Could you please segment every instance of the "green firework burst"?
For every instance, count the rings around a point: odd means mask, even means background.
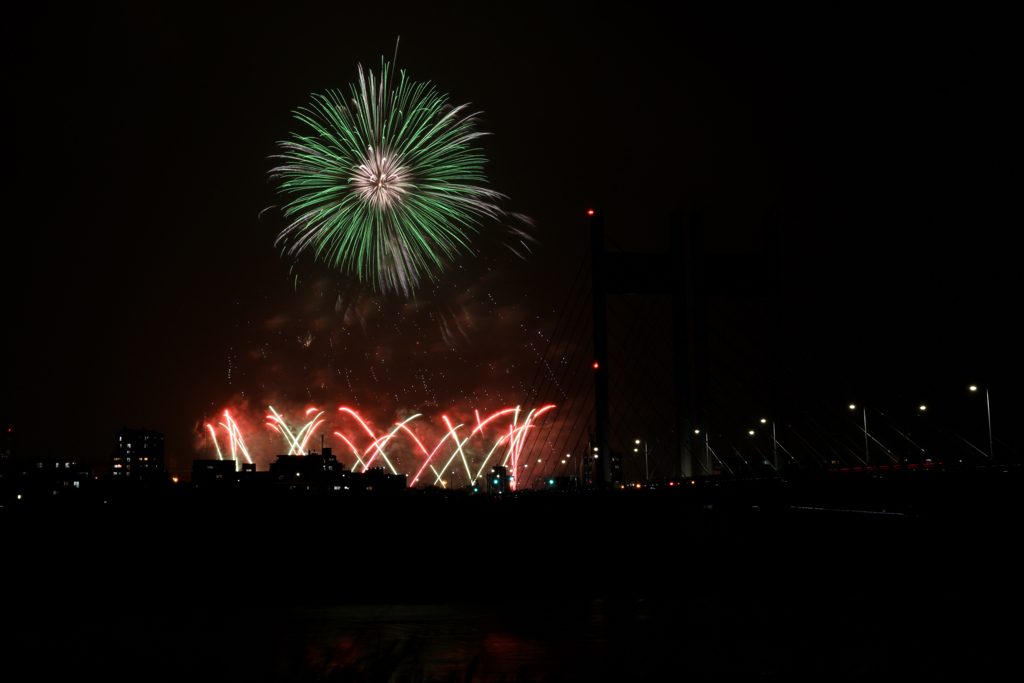
[[[380,289],[411,296],[424,277],[432,278],[446,260],[468,250],[468,238],[485,218],[499,221],[511,216],[496,205],[504,196],[485,187],[484,156],[474,143],[483,133],[476,130],[476,114],[466,114],[466,105],[454,107],[429,83],[415,83],[400,71],[396,88],[389,81],[389,64],[383,62],[379,81],[360,66],[358,84],[351,84],[348,102],[339,90],[313,96],[311,105],[295,112],[296,119],[313,130],[307,135],[294,134],[292,140],[279,143],[282,163],[270,172],[282,181],[278,190],[291,198],[283,210],[290,222],[278,236],[276,244],[286,245],[289,255],[312,250],[317,258]]]

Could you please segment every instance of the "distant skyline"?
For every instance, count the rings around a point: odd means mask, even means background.
[[[227,407],[246,405],[254,416],[274,401],[281,411],[354,404],[383,423],[426,407],[442,412],[496,409],[524,401],[588,245],[586,208],[603,207],[611,249],[667,251],[669,214],[703,212],[711,251],[751,253],[759,248],[760,222],[766,211],[779,215],[783,352],[793,394],[883,405],[928,401],[951,413],[967,409],[969,383],[991,387],[997,431],[1021,410],[1024,286],[1018,263],[1022,249],[1018,109],[1010,85],[1019,49],[1002,18],[870,11],[788,17],[768,8],[746,14],[654,11],[509,13],[484,8],[441,15],[419,6],[395,7],[385,22],[370,8],[292,7],[48,11],[35,7],[4,36],[12,120],[7,169],[9,228],[2,264],[6,327],[1,420],[20,431],[20,447],[29,457],[71,452],[82,461],[105,463],[121,427],[157,429],[166,435],[168,469],[186,472],[201,446],[202,423]],[[538,241],[524,262],[481,231],[475,257],[461,260],[413,302],[370,296],[311,259],[283,260],[272,241],[285,222],[279,211],[259,212],[280,202],[267,178],[278,143],[297,129],[291,114],[315,93],[354,82],[358,63],[373,68],[392,56],[399,35],[398,67],[480,110],[490,184],[510,197],[505,207],[535,219]],[[749,314],[742,332],[756,348],[758,308],[739,301],[720,310]]]

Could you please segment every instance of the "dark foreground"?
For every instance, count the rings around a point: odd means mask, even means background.
[[[810,675],[830,680],[944,674],[987,678],[1014,666],[1020,594],[1019,524],[1015,482],[975,490],[963,499],[952,499],[952,486],[923,510],[881,514],[802,509],[822,505],[758,505],[743,496],[710,505],[674,495],[567,495],[496,501],[451,498],[393,497],[344,503],[251,500],[123,503],[83,508],[4,513],[5,671],[28,668],[34,678],[114,676],[142,680],[321,680],[325,681],[648,680]]]

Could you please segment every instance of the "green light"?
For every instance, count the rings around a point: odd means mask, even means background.
[[[382,61],[380,77],[359,67],[359,81],[349,85],[349,97],[337,89],[313,95],[313,102],[293,113],[306,130],[279,144],[281,164],[270,171],[272,179],[280,179],[279,192],[292,197],[282,211],[291,222],[276,238],[291,257],[310,249],[317,259],[380,290],[412,296],[424,277],[432,280],[455,255],[472,253],[468,242],[484,218],[506,226],[515,222],[531,225],[530,219],[504,211],[496,203],[505,197],[485,186],[484,155],[476,145],[476,120],[463,105],[454,107],[431,84],[412,82],[400,71],[395,85],[388,63]],[[507,227],[521,245],[523,231]]]

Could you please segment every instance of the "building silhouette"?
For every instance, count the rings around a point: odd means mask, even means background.
[[[9,461],[16,459],[16,433],[12,427],[5,427],[0,434],[0,462]]]
[[[492,469],[491,473],[487,480],[487,489],[488,493],[497,494],[502,494],[508,492],[510,480],[505,467],[495,465]]]
[[[392,491],[405,489],[407,485],[407,477],[403,474],[390,474],[382,467],[372,467],[361,473],[353,473],[351,479],[352,485],[359,490],[372,491]]]
[[[0,500],[34,500],[73,497],[90,488],[93,482],[93,473],[91,468],[72,459],[61,458],[57,459],[16,460],[0,461]]]
[[[203,459],[195,459],[192,466],[191,481],[193,485],[202,486],[213,484],[226,484],[236,481],[236,461],[232,459],[225,460]]]
[[[251,492],[291,491],[311,493],[353,491],[397,491],[407,488],[407,475],[391,474],[380,468],[374,467],[360,473],[345,469],[344,463],[338,461],[329,447],[323,447],[321,454],[311,450],[305,454],[281,454],[269,467],[269,471],[257,471],[256,463],[241,463],[241,471],[236,471],[236,460],[194,459],[192,469],[192,485],[201,488],[216,489],[238,485]]]
[[[110,472],[115,479],[128,479],[137,480],[153,478],[164,475],[164,435],[154,430],[124,428],[118,432],[114,451],[110,457]]]
[[[300,455],[289,454],[285,455],[278,455],[276,461],[270,465],[271,479],[277,482],[286,483],[291,486],[300,485],[307,487],[315,485],[334,484],[345,478],[344,464],[337,461],[330,448],[322,448],[322,454],[311,450],[308,454]]]

